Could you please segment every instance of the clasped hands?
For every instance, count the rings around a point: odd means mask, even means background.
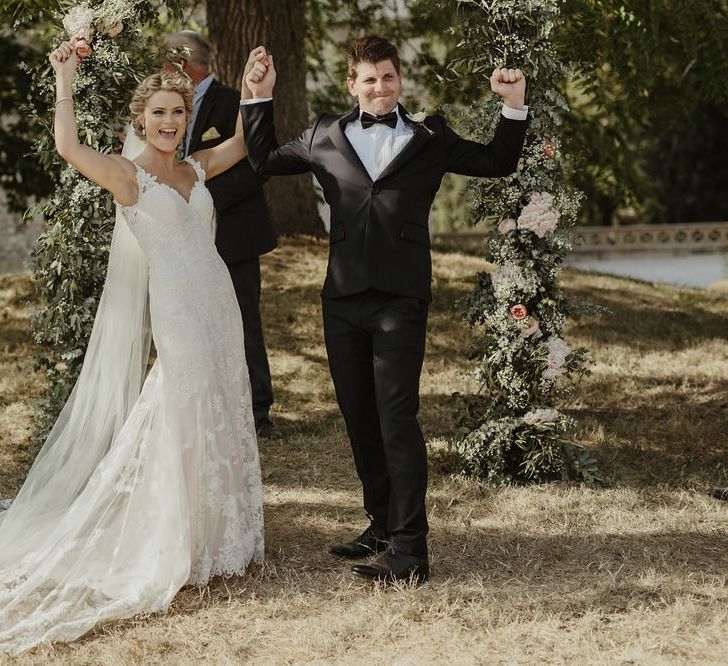
[[[264,46],[259,46],[252,50],[249,56],[244,69],[241,94],[243,98],[263,98],[272,97],[274,87],[276,80],[276,72],[273,60],[273,55],[268,53]]]

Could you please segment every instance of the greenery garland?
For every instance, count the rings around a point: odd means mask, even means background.
[[[43,347],[37,363],[47,371],[50,387],[49,396],[42,402],[37,437],[44,438],[73,387],[81,367],[104,279],[115,210],[111,194],[85,178],[56,154],[53,136],[53,105],[55,97],[55,80],[48,61],[30,71],[35,89],[29,111],[42,128],[34,145],[34,155],[53,178],[55,190],[49,199],[37,206],[33,212],[41,212],[46,220],[46,232],[41,236],[35,256],[34,276],[44,303],[33,315],[34,340]],[[164,3],[147,0],[98,0],[72,8],[65,16],[55,14],[58,41],[81,38],[89,54],[78,66],[74,87],[74,104],[80,140],[94,149],[107,154],[119,148],[117,133],[124,126],[132,93],[139,80],[154,69],[149,54],[153,52],[145,30],[146,26],[159,26],[161,5],[166,4],[172,15],[178,16],[184,2],[175,0]]]
[[[572,437],[575,421],[553,407],[573,389],[573,378],[587,372],[586,349],[570,349],[562,337],[567,314],[578,310],[564,299],[558,280],[562,262],[572,245],[567,230],[577,219],[581,195],[566,184],[558,139],[560,116],[569,110],[559,90],[569,72],[557,58],[550,37],[559,19],[561,0],[460,0],[462,22],[452,29],[462,36],[459,56],[450,63],[449,72],[457,78],[479,77],[484,87],[494,66],[519,67],[528,78],[530,127],[517,172],[501,180],[472,179],[468,187],[468,196],[475,220],[489,220],[491,231],[486,245],[489,260],[497,266],[495,272],[478,274],[474,290],[459,303],[466,321],[478,332],[473,355],[476,364],[474,374],[482,386],[478,395],[462,396],[461,433],[454,445],[463,472],[495,483],[536,482],[557,478],[593,481],[601,478],[596,462]],[[495,96],[471,110],[463,120],[465,132],[487,142],[499,119],[500,99]]]

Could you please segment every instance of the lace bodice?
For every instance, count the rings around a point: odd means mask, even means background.
[[[188,200],[174,187],[159,181],[142,167],[136,164],[139,199],[131,206],[122,206],[126,220],[148,258],[151,270],[159,260],[163,260],[165,255],[177,261],[182,261],[203,246],[209,245],[214,233],[214,207],[212,197],[204,185],[205,173],[201,165],[190,156],[184,160],[194,168],[197,179],[190,192]]]

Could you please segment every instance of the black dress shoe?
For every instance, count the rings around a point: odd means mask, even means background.
[[[277,432],[273,424],[268,417],[263,417],[265,418],[256,419],[255,422],[256,433],[258,437],[265,438],[275,438]]]
[[[366,557],[385,551],[388,547],[388,541],[385,534],[375,531],[371,525],[358,537],[354,540],[350,542],[334,545],[329,548],[329,553],[338,557],[350,559],[354,559]]]
[[[352,568],[353,572],[363,577],[383,582],[404,581],[409,581],[420,584],[428,580],[429,576],[429,564],[428,559],[397,552],[389,549],[373,562],[356,564]]]

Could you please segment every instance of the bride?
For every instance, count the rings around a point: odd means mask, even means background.
[[[100,621],[165,610],[179,589],[187,584],[204,585],[215,575],[238,575],[263,557],[262,488],[240,314],[229,272],[214,248],[213,203],[204,183],[246,156],[240,119],[236,135],[212,149],[201,151],[180,162],[174,159],[194,103],[191,83],[177,73],[153,74],[139,84],[131,104],[133,135],[127,138],[123,156],[102,154],[79,142],[71,93],[78,57],[70,43],[62,43],[49,57],[56,73],[55,142],[59,154],[85,176],[112,192],[118,207],[107,277],[81,373],[72,393],[10,508],[0,515],[0,653],[17,653],[44,642],[75,640]],[[149,354],[149,322],[158,358],[145,378]]]

